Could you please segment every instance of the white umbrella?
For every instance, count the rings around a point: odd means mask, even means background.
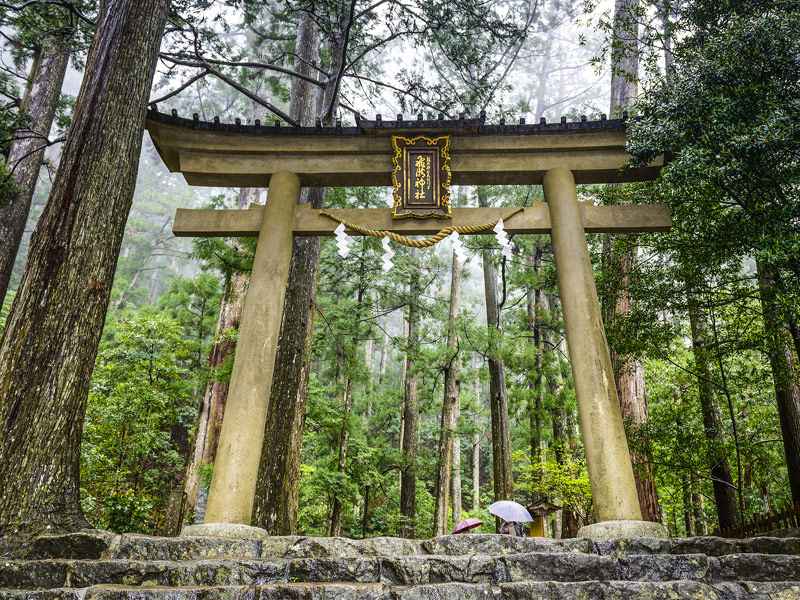
[[[488,507],[489,512],[494,515],[499,517],[507,522],[513,521],[516,522],[532,522],[534,519],[525,507],[518,503],[511,501],[497,501]]]

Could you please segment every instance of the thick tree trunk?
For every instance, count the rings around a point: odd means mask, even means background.
[[[401,472],[400,508],[403,519],[403,523],[399,530],[400,537],[415,538],[415,524],[416,460],[418,446],[417,437],[418,403],[418,377],[414,365],[418,349],[418,308],[416,301],[419,287],[418,276],[415,270],[409,288],[408,333],[407,344],[407,364],[406,369],[402,445],[404,466]],[[419,253],[415,248],[412,252],[415,260]]]
[[[713,387],[710,379],[711,369],[706,347],[707,335],[707,325],[704,314],[693,293],[689,291],[689,315],[698,385],[698,392],[706,437],[711,443],[711,453],[708,458],[720,528],[736,527],[740,522],[730,465],[725,454],[724,436],[720,411],[714,397]]]
[[[4,300],[25,226],[60,94],[71,51],[69,39],[63,39],[56,35],[49,35],[44,38],[31,74],[31,83],[26,91],[23,112],[30,120],[26,126],[15,133],[15,140],[10,147],[7,162],[13,171],[16,193],[10,196],[6,202],[0,202],[0,307]]]
[[[455,253],[453,253],[448,323],[447,346],[448,363],[445,368],[444,390],[438,451],[438,468],[436,482],[434,514],[434,536],[445,535],[448,531],[448,510],[450,506],[451,479],[453,452],[453,442],[457,426],[458,415],[456,409],[459,391],[458,381],[459,365],[457,320],[460,310],[460,294],[461,280],[460,265]]]
[[[491,256],[491,250],[483,250],[483,268],[489,342],[488,363],[490,379],[490,400],[494,489],[495,500],[513,500],[514,495],[510,447],[510,436],[504,361],[502,355],[502,348],[496,272]]]
[[[272,535],[293,535],[297,533],[297,513],[299,494],[300,465],[310,367],[310,346],[316,308],[317,279],[320,253],[320,238],[301,238],[294,239],[291,264],[267,417],[254,506],[252,523],[267,530]],[[319,61],[320,33],[310,12],[301,11],[296,43],[295,70],[310,77],[318,76],[315,67]],[[311,83],[294,77],[292,81],[290,114],[303,125],[311,127],[317,114],[318,100],[318,87]],[[325,188],[303,188],[299,203],[309,203],[316,208],[324,206]]]
[[[800,369],[789,329],[781,322],[776,308],[775,287],[775,278],[764,272],[763,266],[758,263],[759,288],[769,360],[773,376],[778,412],[782,435],[790,488],[793,502],[800,502]]]
[[[167,0],[103,1],[72,123],[47,204],[32,237],[28,260],[0,345],[0,489],[0,535],[14,532],[71,531],[86,525],[79,503],[79,463],[81,434],[91,374],[100,339],[124,228],[133,196],[143,134],[146,107],[167,12]]]
[[[185,485],[186,499],[186,513],[191,514],[195,512],[202,482],[200,475],[201,468],[215,461],[221,425],[223,419],[229,384],[209,379],[201,402],[196,429],[192,459],[187,470]],[[221,334],[239,326],[243,309],[249,277],[244,274],[232,274],[230,282],[230,286],[221,302],[215,334],[215,339],[219,339]],[[213,343],[209,357],[209,366],[212,370],[222,364],[235,348],[235,343],[228,341]],[[252,203],[258,200],[259,190],[255,188],[241,188],[236,208],[245,209]]]

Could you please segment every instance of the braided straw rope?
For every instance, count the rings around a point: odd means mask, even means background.
[[[451,234],[456,230],[459,234],[474,233],[492,228],[498,223],[500,219],[481,225],[475,226],[447,227],[441,230],[436,234],[430,237],[417,240],[389,231],[374,230],[363,227],[345,220],[325,210],[320,210],[320,214],[328,217],[342,224],[346,227],[365,235],[380,238],[389,237],[391,240],[409,247],[420,248],[429,247],[434,245]],[[524,209],[522,207],[518,207],[501,219],[505,221]]]

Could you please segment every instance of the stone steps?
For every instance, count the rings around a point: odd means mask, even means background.
[[[143,587],[102,584],[79,589],[65,588],[38,591],[0,590],[0,600],[250,600],[596,600],[739,600],[743,599],[764,600],[794,600],[800,597],[800,584],[796,582],[755,583],[751,582],[712,584],[688,581],[646,582],[588,581],[584,582],[520,582],[495,585],[485,584],[453,583],[426,584],[414,586],[387,586],[383,584],[337,583],[291,583],[250,586],[191,586],[171,587],[157,586]]]
[[[0,559],[0,600],[26,598],[48,600],[223,598],[386,600],[469,600],[473,598],[555,600],[613,600],[618,598],[724,600],[800,600],[800,538],[731,540],[710,537],[660,540],[645,538],[596,542],[584,539],[559,540],[471,534],[420,541],[389,538],[364,539],[285,537],[246,539],[198,537],[164,538],[91,532],[57,536],[41,536],[26,550],[24,558]]]

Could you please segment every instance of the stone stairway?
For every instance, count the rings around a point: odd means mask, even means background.
[[[214,600],[475,600],[479,599],[584,600],[644,599],[649,600],[800,600],[800,538],[759,538],[733,540],[711,537],[658,540],[649,538],[597,541],[582,539],[556,540],[473,534],[448,536],[422,541],[387,538],[356,540],[337,538],[279,537],[248,539],[198,537],[162,538],[91,531],[73,534],[40,536],[28,549],[26,559],[0,559],[0,599],[63,600]]]

